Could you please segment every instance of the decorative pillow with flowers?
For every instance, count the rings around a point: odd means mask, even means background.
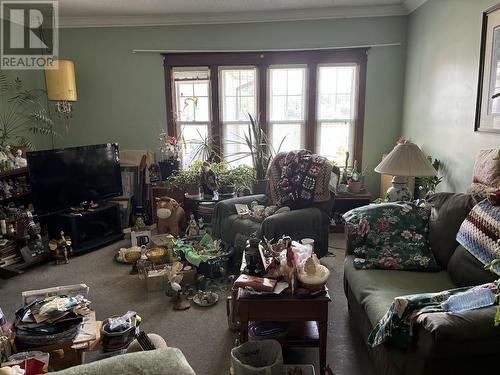
[[[425,271],[436,271],[440,270],[429,247],[428,240],[428,230],[430,211],[427,207],[420,207],[410,203],[402,202],[393,203],[374,204],[357,208],[348,212],[343,216],[346,221],[348,241],[348,248],[352,249],[355,256],[354,265],[356,269],[383,269]]]

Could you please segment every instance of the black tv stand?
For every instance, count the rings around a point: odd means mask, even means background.
[[[123,238],[120,216],[120,209],[118,204],[110,202],[100,202],[98,207],[80,211],[69,210],[58,214],[52,215],[47,221],[49,235],[51,239],[59,239],[61,230],[67,235],[71,237],[73,251],[76,255],[81,254],[119,240]]]

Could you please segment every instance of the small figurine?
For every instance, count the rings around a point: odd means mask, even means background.
[[[202,187],[203,194],[207,196],[213,196],[214,192],[218,187],[218,182],[217,177],[215,173],[211,168],[209,162],[204,162],[200,170],[200,179]]]
[[[13,197],[12,196],[12,187],[10,182],[9,181],[5,181],[3,185],[3,195],[5,199]]]
[[[48,246],[50,251],[52,252],[55,259],[55,264],[57,265],[61,263],[68,264],[69,262],[69,256],[71,255],[72,249],[71,247],[72,243],[70,238],[65,236],[63,231],[60,231],[61,239],[57,240],[50,240]]]
[[[16,151],[16,155],[14,159],[14,167],[17,168],[22,168],[27,167],[27,159],[22,157],[22,151],[23,150],[19,149]]]
[[[195,219],[193,214],[190,215],[190,220],[188,225],[186,233],[187,237],[191,237],[196,236],[199,234],[199,228],[197,223]]]
[[[167,263],[173,263],[177,261],[178,261],[177,257],[174,251],[175,239],[175,238],[172,234],[168,234],[166,237],[167,253]]]
[[[201,216],[198,220],[198,222],[199,232],[198,230],[199,235],[205,235],[207,232],[204,221],[202,217]]]
[[[140,230],[146,226],[144,220],[144,218],[142,216],[138,216],[135,221],[135,228],[138,230]]]
[[[6,165],[8,170],[14,169],[15,167],[15,161],[14,156],[11,151],[11,148],[8,144],[6,147],[5,145],[5,150],[4,152],[6,156]]]

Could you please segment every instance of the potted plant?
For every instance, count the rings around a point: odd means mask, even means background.
[[[6,158],[10,158],[7,146],[20,146],[16,148],[34,149],[34,144],[32,143],[30,135],[59,136],[54,127],[54,123],[50,116],[47,104],[45,91],[40,89],[25,89],[23,83],[18,77],[10,82],[4,72],[0,72],[0,169],[12,168],[11,163],[6,163]]]
[[[230,168],[226,162],[223,161],[212,165],[212,169],[217,174],[219,186],[218,191],[219,195],[226,196],[233,196],[238,189],[245,187],[249,187],[254,179],[254,170],[250,167],[242,165],[232,168]]]
[[[242,145],[247,147],[248,151],[237,152],[231,155],[231,161],[235,161],[243,159],[247,157],[251,157],[255,174],[255,178],[252,184],[252,192],[255,194],[265,193],[267,189],[267,185],[268,181],[267,177],[267,173],[270,163],[276,152],[273,148],[269,139],[263,130],[258,121],[248,114],[249,118],[248,130],[247,131],[240,140],[236,140],[228,141],[228,143]],[[285,138],[283,138],[278,148],[279,151]]]
[[[427,177],[422,177],[416,178],[416,182],[415,185],[417,186],[416,191],[416,197],[421,199],[425,198],[428,193],[434,193],[439,183],[442,182],[442,177],[434,176]],[[433,159],[430,155],[426,157],[438,173],[441,166],[441,161],[437,159]]]
[[[348,188],[350,192],[355,193],[359,193],[361,189],[362,183],[361,178],[362,174],[358,171],[357,161],[355,159],[352,169],[349,174],[348,177]]]

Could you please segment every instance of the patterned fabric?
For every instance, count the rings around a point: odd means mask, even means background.
[[[428,271],[436,271],[440,269],[436,262],[428,244],[428,229],[430,210],[427,208],[408,203],[399,202],[395,203],[374,204],[357,208],[343,215],[347,226],[348,248],[353,250],[355,256],[354,267],[358,269],[382,269]]]
[[[500,159],[498,159],[499,151],[498,149],[487,149],[485,150],[481,150],[475,162],[473,173],[473,182],[469,189],[469,193],[481,193],[500,188]]]
[[[324,202],[330,200],[329,182],[332,170],[332,164],[325,158],[321,156],[312,154],[306,150],[298,150],[300,151],[281,152],[276,155],[271,164],[269,172],[269,180],[270,193],[272,204],[276,205],[280,207],[287,206],[293,209],[310,206],[312,202]]]
[[[493,206],[489,201],[485,199],[473,207],[462,224],[457,234],[456,240],[474,256],[485,265],[497,258],[500,258],[500,254],[496,254],[496,243],[500,236],[500,206]],[[500,275],[500,263],[491,268],[496,274]]]
[[[442,304],[452,295],[466,291],[472,288],[488,288],[497,294],[497,287],[495,283],[490,283],[479,286],[459,288],[435,293],[426,293],[409,295],[396,297],[387,312],[373,329],[368,338],[368,342],[371,348],[386,342],[390,342],[402,348],[406,348],[411,343],[413,323],[417,322],[419,317],[423,314],[435,312],[441,312],[445,311]]]

